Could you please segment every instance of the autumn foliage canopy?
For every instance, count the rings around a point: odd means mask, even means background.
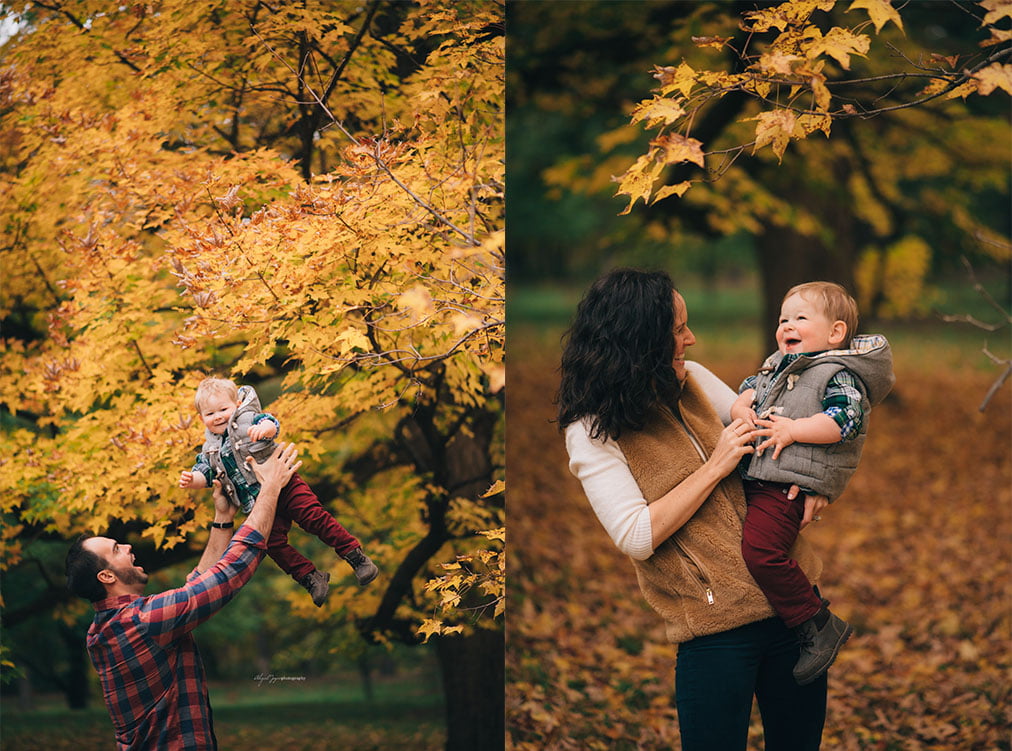
[[[349,3],[201,3],[167,0],[155,4],[35,3],[26,13],[23,30],[5,49],[0,84],[3,267],[0,396],[6,427],[0,480],[5,567],[17,563],[25,535],[99,532],[123,523],[163,549],[182,544],[210,522],[210,499],[175,488],[179,470],[189,468],[204,431],[192,404],[195,385],[210,373],[257,385],[282,424],[281,440],[297,441],[312,486],[364,543],[389,576],[387,588],[371,595],[376,629],[405,627],[432,612],[421,593],[431,561],[454,560],[453,539],[465,550],[490,544],[476,533],[502,526],[501,494],[482,497],[501,471],[501,396],[504,383],[502,6],[487,2]]]

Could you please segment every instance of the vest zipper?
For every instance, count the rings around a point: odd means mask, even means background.
[[[675,538],[676,546],[694,565],[699,573],[699,583],[703,590],[708,606],[716,603],[710,580],[705,568],[697,558]],[[671,414],[683,429],[704,463],[708,458],[701,443],[688,426],[673,410]]]

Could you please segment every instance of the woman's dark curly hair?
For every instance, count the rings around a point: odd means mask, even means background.
[[[617,440],[623,431],[642,429],[651,406],[657,403],[675,404],[680,394],[680,385],[672,364],[674,349],[674,285],[668,273],[618,268],[596,280],[579,304],[574,322],[566,333],[561,365],[561,383],[557,397],[559,425],[562,429],[584,417],[591,417],[590,434],[592,438],[606,437]]]

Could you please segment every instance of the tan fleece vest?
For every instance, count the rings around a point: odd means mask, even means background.
[[[675,644],[774,616],[774,611],[748,572],[741,554],[742,529],[746,508],[740,477],[734,472],[723,480],[687,523],[657,548],[646,561],[633,560],[644,598],[666,621],[668,639]],[[686,429],[692,433],[708,457],[716,444],[723,425],[691,375],[685,384],[678,405],[681,420],[664,407],[654,410],[643,429],[623,435],[618,441],[636,481],[648,504],[654,502],[704,464]],[[813,583],[817,582],[823,565],[808,543],[800,535],[790,553]]]

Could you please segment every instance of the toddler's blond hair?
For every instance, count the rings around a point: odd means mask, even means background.
[[[842,321],[847,326],[844,340],[841,344],[841,348],[849,348],[857,330],[859,318],[857,303],[844,287],[836,283],[823,281],[815,281],[797,285],[791,288],[784,296],[782,302],[793,295],[798,294],[811,303],[820,306],[822,313],[831,321]]]
[[[234,383],[227,379],[212,377],[204,379],[198,386],[194,398],[194,404],[198,414],[201,410],[201,406],[205,399],[215,394],[222,394],[235,401],[238,401],[238,389]]]

